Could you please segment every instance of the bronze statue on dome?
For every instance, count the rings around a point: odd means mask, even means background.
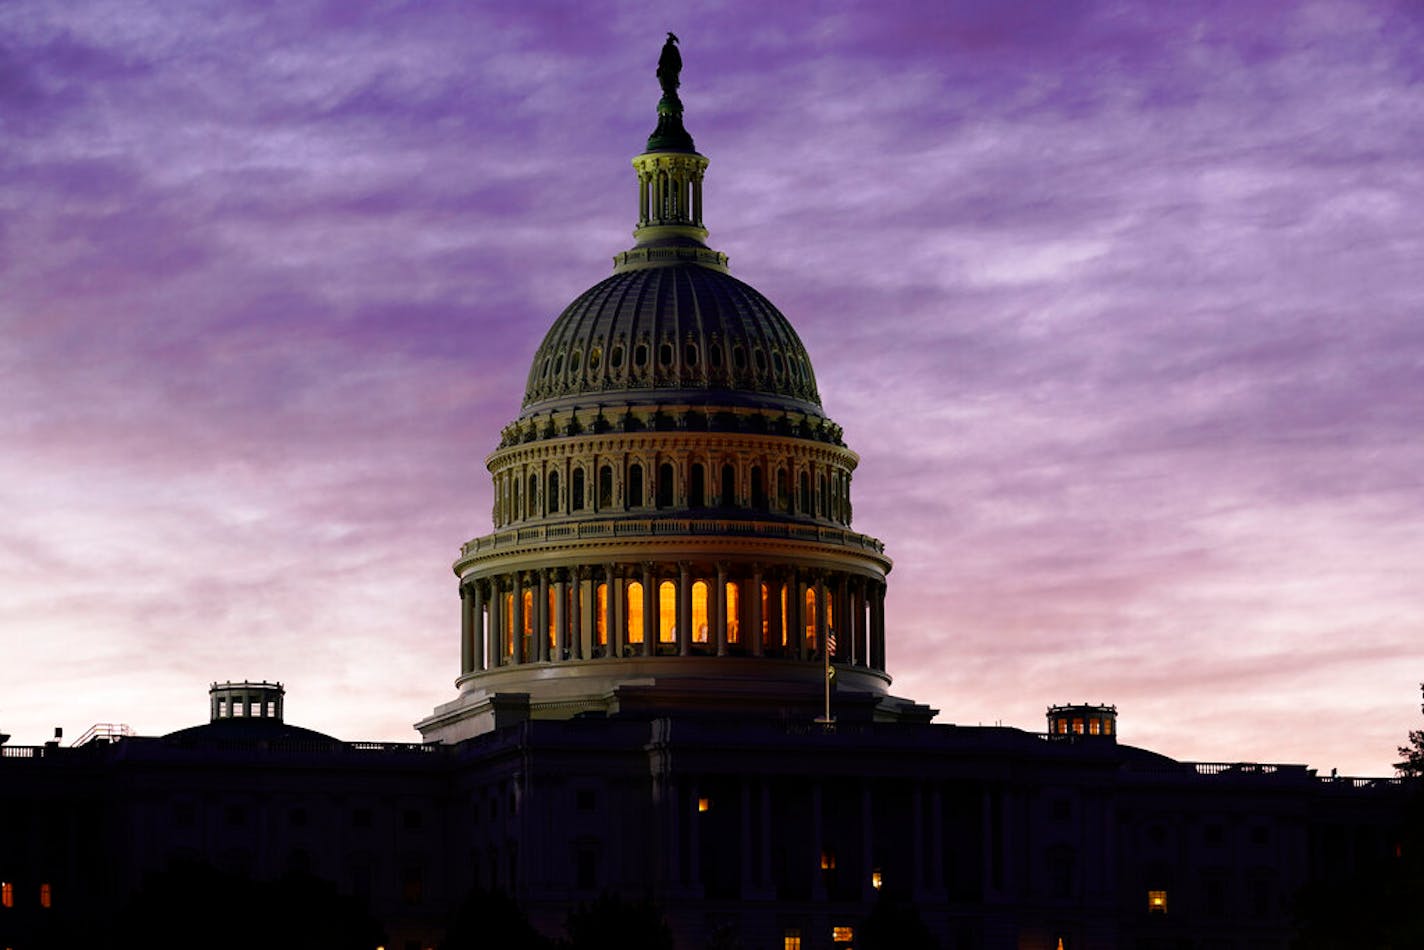
[[[679,42],[677,35],[669,31],[664,45],[660,54],[656,74],[665,97],[676,99],[678,95],[676,91],[680,83],[679,77],[682,66],[680,54],[676,44]]]

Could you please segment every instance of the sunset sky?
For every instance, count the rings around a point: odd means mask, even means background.
[[[106,720],[155,735],[205,720],[211,680],[283,680],[289,720],[347,739],[416,739],[411,724],[454,695],[460,621],[452,561],[461,542],[491,530],[487,454],[518,409],[530,357],[554,317],[630,246],[637,201],[630,162],[655,124],[655,62],[666,30],[681,36],[686,125],[711,163],[705,191],[710,243],[790,318],[812,355],[825,408],[862,460],[853,484],[856,529],[883,539],[894,563],[886,609],[893,692],[940,708],[939,721],[1043,729],[1049,703],[1115,702],[1123,741],[1187,760],[1299,762],[1348,774],[1388,774],[1406,730],[1419,727],[1424,642],[1424,4],[1401,2],[937,3],[134,2],[13,0],[0,10],[0,730],[27,744]]]

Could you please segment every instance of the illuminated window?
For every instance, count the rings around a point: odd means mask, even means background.
[[[39,895],[41,908],[50,908],[52,905],[52,886],[48,883],[41,883]]]
[[[787,646],[787,634],[789,625],[788,617],[790,589],[788,585],[780,585],[780,623],[779,627],[780,635],[779,641],[776,645],[783,647]]]
[[[783,945],[783,950],[802,950],[801,934],[799,929],[788,929],[784,932]]]
[[[1166,914],[1168,910],[1167,892],[1164,890],[1149,890],[1148,895],[1148,909],[1150,913],[1157,913]]]
[[[1113,731],[1113,719],[1103,719],[1103,735],[1111,735]]]
[[[532,637],[534,629],[533,589],[525,589],[522,594],[522,626],[521,635],[525,638]],[[530,660],[526,650],[525,661]]]
[[[821,852],[820,861],[820,866],[822,870],[834,870],[836,867],[836,856],[834,851],[828,849]]]
[[[872,887],[877,890],[881,889],[883,885],[883,880],[882,871],[877,868],[872,871],[871,878]]]
[[[512,592],[504,594],[503,622],[504,628],[504,652],[506,656],[512,656],[513,650],[513,629],[514,597]]]
[[[643,623],[644,617],[642,584],[636,580],[628,583],[626,600],[627,640],[628,644],[641,644],[643,640]]]
[[[710,799],[706,797],[699,797],[698,800],[697,807],[698,811],[704,813],[710,811]]]
[[[556,641],[556,621],[557,597],[557,588],[551,584],[548,588],[547,623],[547,639],[550,650],[554,648]]]
[[[676,619],[676,585],[671,581],[664,581],[659,585],[658,592],[659,618],[659,643],[675,643],[677,638]]]
[[[808,650],[814,650],[816,646],[816,607],[815,588],[808,585],[806,590],[804,619],[805,625],[805,642]]]
[[[1101,730],[1100,725],[1101,721],[1097,718],[1090,718],[1088,721],[1088,730],[1090,735],[1099,735]]]
[[[607,631],[608,603],[608,587],[606,583],[599,583],[596,588],[596,617],[595,621],[596,631],[596,641],[599,646],[608,644]]]
[[[1084,734],[1084,720],[1081,718],[1074,718],[1072,721],[1072,732],[1076,735],[1080,735]]]
[[[761,610],[762,624],[761,637],[764,644],[768,641],[771,621],[770,607],[770,595],[768,585],[762,583],[760,592],[761,600]]]
[[[727,641],[734,644],[739,643],[740,587],[734,582],[726,582],[726,609]]]
[[[0,906],[11,909],[14,905],[14,885],[10,882],[0,882]]]
[[[692,642],[705,644],[709,642],[709,622],[708,599],[709,584],[702,581],[697,581],[692,586]]]
[[[851,943],[854,939],[854,927],[841,925],[843,926],[833,926],[832,931],[832,938],[834,943]]]

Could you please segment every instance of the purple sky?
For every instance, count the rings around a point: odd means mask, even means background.
[[[857,529],[882,538],[895,561],[887,607],[894,692],[941,708],[940,721],[1040,728],[1051,702],[1116,702],[1124,740],[1185,759],[1295,762],[1385,775],[1408,728],[1418,727],[1424,639],[1424,6],[1401,3],[686,3],[123,3],[20,1],[0,7],[0,728],[29,743],[110,720],[156,734],[204,720],[210,680],[266,677],[287,683],[289,719],[346,738],[414,739],[410,724],[453,696],[460,651],[453,560],[459,543],[489,530],[490,486],[482,461],[518,408],[528,361],[554,316],[630,245],[636,201],[630,161],[654,126],[655,64],[664,29],[682,36],[687,125],[712,163],[706,188],[711,243],[792,319],[813,357],[825,406],[863,460],[853,485]]]

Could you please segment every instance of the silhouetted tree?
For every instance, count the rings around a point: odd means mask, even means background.
[[[304,873],[290,874],[276,881],[263,881],[215,869],[203,863],[181,864],[150,876],[121,913],[108,944],[121,947],[134,946],[163,950],[201,946],[210,950],[250,950],[254,948],[316,948],[320,950],[367,950],[384,942],[383,931],[362,902],[338,893],[331,883]]]
[[[1414,786],[1387,857],[1365,864],[1349,877],[1313,881],[1297,895],[1298,934],[1294,944],[1296,950],[1394,950],[1424,946],[1424,781],[1424,730],[1410,730],[1407,743],[1397,748],[1402,760],[1394,768]]]
[[[555,950],[556,942],[546,937],[535,928],[524,911],[513,898],[499,892],[492,892],[477,889],[468,896],[457,911],[440,945],[441,950],[499,950],[503,948],[517,948],[525,950]]]
[[[855,947],[859,950],[937,950],[938,942],[921,917],[918,908],[911,902],[881,895],[877,900],[870,913],[861,923],[855,934]]]
[[[649,901],[630,902],[611,895],[604,895],[592,904],[582,905],[567,916],[566,925],[569,950],[673,950],[674,944],[671,931],[661,911]]]
[[[1424,777],[1424,729],[1418,729],[1408,732],[1408,740],[1406,744],[1398,747],[1397,752],[1401,757],[1401,761],[1394,766],[1400,775],[1409,778],[1419,778]],[[1424,683],[1420,683],[1421,697],[1424,697]],[[1421,704],[1421,712],[1424,712],[1424,704]]]

